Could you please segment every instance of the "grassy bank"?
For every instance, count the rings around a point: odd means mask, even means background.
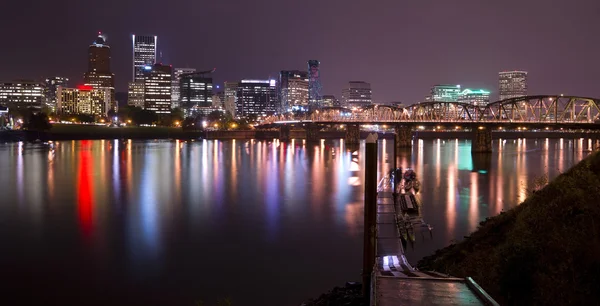
[[[422,259],[418,265],[421,270],[435,270],[459,277],[471,276],[502,305],[582,305],[593,304],[600,300],[600,154],[597,152],[555,179],[543,189],[533,194],[519,206],[481,223],[479,229],[470,236],[458,243],[437,251],[434,255]]]

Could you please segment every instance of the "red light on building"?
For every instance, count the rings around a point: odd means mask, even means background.
[[[80,90],[89,91],[93,90],[93,86],[87,85],[79,85],[77,88]]]

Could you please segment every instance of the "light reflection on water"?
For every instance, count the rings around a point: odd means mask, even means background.
[[[54,150],[22,143],[0,145],[0,193],[4,199],[0,205],[0,242],[5,250],[0,256],[0,267],[13,282],[14,289],[36,289],[40,302],[55,293],[75,289],[84,296],[112,304],[120,302],[96,291],[125,292],[137,301],[186,303],[197,299],[212,300],[228,295],[241,304],[282,305],[295,304],[343,282],[359,278],[362,257],[364,142],[357,146],[346,146],[342,140],[325,140],[313,145],[301,140],[283,141],[143,141],[58,141]],[[469,141],[453,139],[415,140],[412,150],[398,150],[397,167],[414,169],[422,182],[423,218],[434,227],[433,237],[418,237],[415,247],[408,250],[408,258],[413,262],[475,229],[481,220],[514,206],[525,197],[532,179],[544,174],[554,177],[585,157],[592,141],[585,139],[497,140],[492,155],[471,155]],[[379,176],[393,168],[393,141],[383,140],[379,142]],[[87,287],[74,280],[92,276],[102,288]],[[256,283],[250,275],[271,275],[265,283]],[[264,286],[278,289],[266,300],[262,293]],[[70,267],[65,275],[54,273],[54,267]],[[21,272],[29,268],[35,280]]]

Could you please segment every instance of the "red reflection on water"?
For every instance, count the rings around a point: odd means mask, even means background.
[[[93,182],[90,178],[92,166],[91,165],[90,141],[81,141],[81,148],[79,151],[79,163],[77,196],[78,202],[78,216],[82,232],[85,237],[89,237],[93,230],[93,196],[94,190]]]

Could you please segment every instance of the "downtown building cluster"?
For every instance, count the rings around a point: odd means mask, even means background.
[[[479,89],[461,88],[461,85],[447,84],[439,84],[432,87],[429,95],[425,99],[426,102],[456,102],[474,105],[483,107],[490,103],[490,96],[491,92],[483,89]],[[499,73],[499,100],[527,96],[527,71],[504,71]]]
[[[159,115],[170,114],[174,108],[181,108],[187,116],[205,116],[216,111],[230,114],[235,117],[258,117],[287,112],[304,112],[323,107],[361,108],[373,104],[371,84],[363,81],[349,81],[341,91],[341,100],[332,95],[323,95],[320,61],[308,59],[305,70],[281,70],[277,78],[245,79],[225,82],[222,88],[213,85],[213,76],[215,69],[200,71],[195,68],[174,68],[157,60],[158,48],[158,37],[151,35],[131,35],[131,74],[126,95],[128,105],[151,111]],[[0,84],[0,106],[38,108],[46,107],[59,114],[86,114],[107,118],[111,110],[116,113],[119,105],[115,92],[115,77],[111,70],[111,49],[103,34],[99,33],[95,40],[88,47],[88,66],[80,86],[69,86],[69,79],[57,76],[47,78],[44,82],[20,80]],[[483,106],[490,102],[490,92],[482,89],[463,88],[459,85],[440,84],[433,86],[425,101],[444,102],[457,102]],[[507,71],[499,73],[499,99],[527,96],[527,71]],[[385,103],[396,106],[404,106],[399,102]]]

